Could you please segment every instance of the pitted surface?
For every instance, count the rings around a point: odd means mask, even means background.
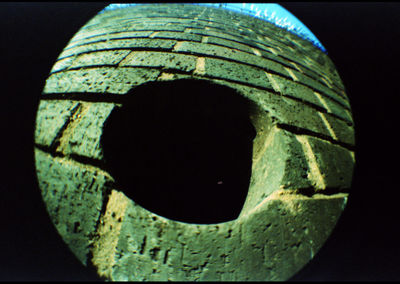
[[[167,4],[163,5],[140,5],[122,10],[108,11],[94,17],[76,34],[61,54],[46,82],[38,112],[35,135],[36,164],[39,182],[48,211],[58,231],[82,263],[94,266],[103,278],[113,280],[285,280],[302,268],[317,252],[331,232],[346,203],[354,164],[354,131],[350,105],[337,71],[328,56],[307,41],[264,21],[228,11],[190,5]],[[124,194],[122,188],[117,188],[113,178],[108,172],[101,145],[103,129],[109,115],[117,108],[124,107],[122,98],[136,87],[146,83],[172,81],[180,79],[202,80],[231,88],[257,106],[249,115],[258,135],[254,138],[252,172],[248,194],[240,215],[236,220],[214,224],[192,224],[170,220],[145,209]]]

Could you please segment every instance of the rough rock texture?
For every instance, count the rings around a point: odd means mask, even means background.
[[[187,5],[146,5],[106,12],[93,18],[75,35],[61,54],[46,82],[38,112],[35,132],[37,177],[48,211],[58,231],[82,263],[95,266],[99,275],[109,280],[285,280],[302,268],[316,253],[330,234],[346,203],[351,181],[354,162],[354,132],[350,105],[339,76],[331,60],[311,43],[266,22],[243,15],[218,9]],[[121,107],[121,97],[135,87],[147,82],[176,80],[179,79],[204,80],[229,87],[256,104],[256,109],[249,115],[258,134],[254,138],[252,173],[248,194],[240,215],[236,220],[215,224],[192,224],[170,220],[150,212],[126,197],[106,170],[101,143],[102,130],[106,120],[115,107]]]

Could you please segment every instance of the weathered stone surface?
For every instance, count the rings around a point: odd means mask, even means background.
[[[73,70],[57,73],[52,75],[47,79],[44,91],[44,93],[64,93],[83,92],[100,93],[98,94],[109,92],[107,93],[123,94],[127,92],[134,86],[149,81],[154,80],[159,75],[160,71],[156,70],[151,70],[139,68],[121,68],[117,69],[108,67],[100,67],[102,68]]]
[[[51,75],[47,78],[43,93],[64,93],[68,91],[72,83],[69,77],[61,73],[56,73]]]
[[[343,108],[343,106],[336,102],[326,97],[322,97],[318,92],[313,92],[322,104],[325,109],[327,109],[328,113],[334,114],[334,115],[339,117],[346,121],[347,123],[352,125],[353,123],[353,119],[351,115],[351,112],[347,109]]]
[[[354,131],[353,127],[349,125],[345,122],[341,120],[339,120],[332,116],[328,114],[323,115],[327,121],[335,134],[336,138],[335,140],[337,140],[346,143],[350,145],[355,145],[355,138]]]
[[[299,99],[307,102],[311,103],[320,107],[324,107],[324,105],[320,102],[311,89],[303,85],[301,85],[292,80],[283,77],[279,75],[271,74],[267,77],[276,84],[274,90],[279,93]]]
[[[46,146],[50,147],[53,142],[57,136],[59,132],[68,121],[70,116],[75,108],[78,106],[78,102],[66,101],[61,101],[57,100],[53,101],[46,101],[42,100],[39,104],[38,114],[36,119],[35,138],[35,143]]]
[[[197,58],[193,56],[189,55],[171,53],[161,52],[137,51],[139,52],[133,52],[126,58],[120,63],[120,66],[128,66],[151,67],[159,67],[165,69],[175,69],[180,70],[185,72],[189,72],[194,70],[196,66],[196,62]]]
[[[236,42],[231,40],[215,37],[209,34],[204,32],[203,35],[208,36],[208,40],[207,42],[211,44],[219,45],[234,49],[240,50],[245,52],[252,53],[252,50],[250,46]]]
[[[204,55],[218,56],[239,61],[244,63],[249,64],[255,65],[266,70],[266,71],[271,70],[275,72],[279,72],[283,73],[284,71],[283,67],[279,64],[270,60],[262,58],[259,56],[250,54],[229,48],[224,47],[210,44],[207,39],[207,43],[182,42],[176,50],[180,52],[188,52],[199,55],[199,56]]]
[[[126,32],[119,32],[109,33],[97,34],[93,34],[89,36],[85,36],[81,39],[77,38],[75,40],[75,37],[72,39],[64,50],[66,50],[77,46],[80,45],[98,42],[98,41],[102,41],[118,39],[131,38],[148,38],[154,32],[150,31],[130,31]],[[86,34],[84,32],[83,34],[84,36]]]
[[[296,75],[304,84],[313,88],[317,91],[326,95],[330,97],[344,105],[349,108],[350,107],[350,103],[335,92],[334,90],[323,85],[317,81],[305,76],[299,72],[295,71],[292,72],[296,74]]]
[[[154,49],[171,49],[177,42],[173,40],[163,39],[133,38],[135,39],[118,39],[101,42],[92,43],[85,45],[81,45],[65,50],[60,54],[59,59],[70,56],[82,53],[86,53],[99,50],[104,50],[127,49],[143,48]]]
[[[103,51],[90,53],[86,54],[82,54],[76,57],[73,62],[69,67],[72,68],[86,67],[90,66],[107,65],[116,65],[131,52],[128,50],[118,50],[116,51]]]
[[[98,169],[69,160],[61,158],[55,158],[39,149],[35,149],[35,159],[38,181],[47,209],[52,221],[60,234],[72,251],[82,263],[87,264],[87,259],[89,251],[89,247],[93,239],[102,206],[104,195],[107,189],[106,183],[112,179],[109,175]]]
[[[237,84],[230,83],[226,85],[234,86],[240,93],[259,104],[262,109],[268,112],[270,116],[278,123],[284,124],[312,131],[329,137],[331,134],[318,112],[314,109],[302,103],[284,96],[280,96],[267,91],[256,89],[246,86],[241,86]]]
[[[179,40],[186,40],[191,41],[200,42],[202,38],[202,36],[194,34],[185,33],[179,32],[171,32],[159,31],[161,32],[156,32],[152,38],[169,38]]]
[[[178,27],[174,25],[167,26],[160,24],[156,24],[152,25],[147,23],[148,24],[143,24],[142,21],[139,25],[134,21],[127,21],[123,22],[119,22],[117,27],[115,23],[98,25],[97,27],[82,29],[79,31],[83,33],[77,33],[69,43],[75,43],[83,39],[95,36],[106,34],[111,34],[123,31],[128,32],[147,32],[148,30],[157,31],[170,31],[183,32],[185,28],[184,26]]]
[[[239,42],[243,40],[240,37],[232,35],[230,31],[229,30],[223,31],[217,29],[209,28],[207,29],[191,29],[190,32],[192,33],[199,34],[205,36],[211,36],[214,40],[223,39],[228,40],[232,43],[230,44],[235,44],[234,42],[238,41]]]
[[[56,62],[52,68],[50,73],[52,73],[60,71],[69,67],[70,67],[73,62],[75,58],[75,56],[71,56],[60,60]]]
[[[137,21],[135,21],[132,23],[129,21],[127,21],[126,24],[131,26],[127,27],[129,28],[137,31],[144,30],[161,31],[170,31],[183,32],[187,27],[186,25],[176,24],[176,23],[168,25],[168,23],[167,22],[167,26],[164,21],[163,21],[159,23],[151,21],[145,23],[141,22],[139,25]]]
[[[115,106],[113,103],[86,103],[82,102],[79,111],[76,115],[76,118],[68,125],[60,139],[60,144],[56,150],[63,153],[65,155],[74,154],[100,160],[103,158],[103,154],[100,142],[104,123],[107,118]]]
[[[243,83],[261,87],[268,88],[272,89],[272,85],[268,80],[265,74],[265,72],[257,68],[252,67],[224,60],[212,58],[205,58],[205,76],[213,77],[219,79],[224,79],[236,81]]]
[[[352,156],[351,151],[337,145],[334,145],[324,140],[313,137],[304,137],[301,141],[308,144],[310,155],[307,155],[309,162],[314,164],[318,167],[318,171],[324,184],[325,188],[347,189],[351,187],[351,181],[352,179],[354,162]]]
[[[242,213],[254,207],[265,199],[269,195],[278,188],[295,188],[299,189],[303,188],[307,188],[311,186],[311,182],[306,178],[308,170],[308,165],[300,143],[296,140],[294,135],[289,132],[270,126],[272,129],[266,128],[269,126],[265,125],[257,133],[254,144],[253,160],[252,167],[252,176],[247,199],[243,207]],[[267,122],[269,120],[263,119]]]
[[[144,209],[117,191],[113,191],[103,221],[115,214],[113,223],[102,223],[100,230],[110,232],[99,235],[107,248],[107,256],[110,260],[101,257],[103,251],[99,246],[94,249],[94,264],[102,268],[103,276],[115,281],[154,281],[161,280],[180,281],[189,279],[203,281],[225,280],[230,281],[245,280],[256,281],[284,279],[298,271],[301,267],[300,263],[306,259],[311,259],[329,235],[347,200],[347,194],[340,194],[333,196],[325,196],[321,195],[311,198],[285,191],[277,191],[253,209],[246,212],[237,221],[211,225],[197,225],[172,221],[156,215]],[[110,204],[118,199],[123,208]],[[108,224],[117,224],[112,227],[115,232],[105,229]]]
[[[99,275],[107,280],[162,281],[168,280],[231,281],[254,280],[286,280],[304,266],[317,252],[330,234],[346,203],[349,189],[354,165],[354,134],[350,107],[338,74],[329,58],[309,42],[266,22],[232,12],[190,5],[169,4],[165,5],[143,5],[99,14],[77,33],[60,55],[46,83],[37,116],[35,157],[39,184],[50,216],[60,234],[82,263],[94,265]],[[228,86],[255,103],[254,109],[249,110],[249,116],[257,134],[253,142],[253,152],[251,180],[247,196],[240,214],[236,219],[215,224],[195,224],[170,220],[147,210],[124,194],[125,190],[104,170],[108,165],[103,155],[101,141],[103,125],[115,108],[125,105],[125,95],[134,95],[135,87],[153,81],[169,81],[178,79],[195,79]],[[192,95],[189,87],[186,96]]]

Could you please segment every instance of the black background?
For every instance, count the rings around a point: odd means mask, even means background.
[[[399,228],[398,215],[399,201],[397,139],[398,126],[396,97],[400,95],[398,65],[400,34],[400,5],[395,3],[312,3],[286,2],[281,4],[300,19],[317,37],[327,49],[343,80],[352,106],[355,123],[357,149],[356,156],[357,162],[353,186],[347,207],[332,235],[317,255],[293,280],[400,280],[399,263]],[[38,99],[48,74],[57,57],[73,35],[91,18],[104,7],[104,3],[0,3],[0,69],[1,95],[0,128],[1,138],[0,227],[0,280],[67,280],[97,280],[94,273],[84,268],[75,258],[55,231],[45,210],[37,184],[33,160],[33,131]]]

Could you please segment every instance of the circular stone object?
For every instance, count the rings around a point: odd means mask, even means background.
[[[62,238],[83,265],[94,266],[99,276],[107,280],[287,280],[311,260],[329,236],[346,204],[351,183],[354,161],[354,132],[350,105],[338,73],[328,56],[308,41],[265,21],[222,9],[184,4],[149,4],[103,12],[92,19],[74,36],[60,55],[46,82],[37,114],[35,136],[35,156],[38,181],[50,217]],[[177,215],[165,216],[155,208],[135,200],[135,189],[130,197],[110,165],[113,156],[102,147],[110,128],[118,133],[118,125],[112,123],[111,117],[134,103],[135,94],[153,84],[170,86],[176,82],[202,82],[209,91],[204,102],[210,101],[217,88],[228,89],[249,102],[245,109],[255,131],[252,141],[251,172],[243,201],[237,215],[225,216],[222,221],[191,221]],[[153,151],[166,142],[147,131]],[[230,195],[228,190],[218,204],[226,211],[230,204]],[[189,88],[183,97],[180,93],[183,106],[196,95]],[[211,108],[210,112],[227,111],[229,106],[219,102],[218,108]],[[201,192],[192,192],[190,183],[185,186],[195,202]],[[196,105],[192,103],[186,107],[196,116]],[[165,204],[174,203],[164,194]],[[237,164],[242,161],[233,159],[230,163]],[[152,103],[152,92],[147,92]],[[203,180],[200,176],[193,184]],[[153,181],[149,174],[148,185]]]

